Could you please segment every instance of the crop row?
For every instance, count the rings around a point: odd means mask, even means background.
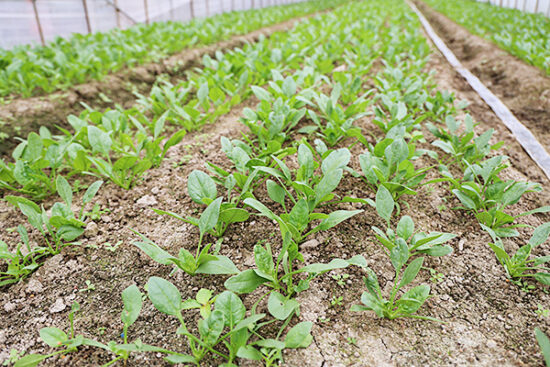
[[[194,19],[187,23],[175,22],[157,22],[151,25],[140,24],[125,30],[118,29],[86,35],[76,34],[67,39],[58,38],[44,46],[18,46],[11,50],[0,50],[0,97],[8,96],[13,97],[18,96],[27,97],[38,94],[48,93],[93,79],[100,79],[106,75],[122,68],[159,60],[187,48],[203,46],[227,39],[231,36],[248,33],[254,30],[299,16],[330,8],[337,4],[340,0],[321,1],[317,0],[288,5],[271,7],[267,10],[255,9],[239,12],[226,13],[207,18]]]
[[[490,40],[513,55],[537,67],[550,74],[550,19],[542,14],[533,14],[514,9],[492,5],[486,2],[470,1],[462,1],[452,2],[441,0],[425,0],[425,2],[437,10],[463,26],[473,33]]]
[[[508,158],[497,154],[500,144],[489,145],[493,130],[476,134],[471,116],[456,120],[460,107],[451,95],[435,91],[430,75],[424,72],[430,51],[416,20],[399,0],[391,0],[391,6],[386,2],[354,2],[299,24],[290,32],[276,34],[253,45],[204,59],[204,69],[192,71],[188,80],[179,85],[161,84],[142,100],[143,109],[85,112],[80,118],[70,117],[76,134],[66,133],[57,140],[45,131],[30,136],[14,153],[15,163],[4,164],[4,187],[40,197],[56,191],[63,200],[51,214],[24,197],[7,197],[47,239],[60,238],[60,247],[71,243],[66,237],[68,227],[81,228],[73,220],[86,220],[71,213],[72,191],[65,178],[87,172],[129,188],[143,171],[161,162],[152,160],[180,139],[181,132],[163,136],[169,127],[183,125],[192,130],[214,120],[245,97],[252,95],[259,101],[255,108],[244,108],[241,120],[248,130],[241,140],[221,137],[221,148],[227,159],[223,166],[208,162],[203,170],[194,170],[187,179],[189,197],[204,208],[198,217],[187,217],[175,212],[156,210],[159,215],[169,215],[199,228],[197,247],[172,254],[141,233],[133,244],[159,263],[188,274],[231,275],[224,283],[226,290],[218,294],[205,289],[198,290],[195,298],[183,300],[178,288],[166,279],[152,276],[144,287],[148,299],[158,311],[176,318],[180,325],[176,334],[186,339],[188,351],[173,351],[127,339],[130,329],[140,315],[144,298],[137,284],[122,291],[123,344],[113,341],[106,344],[76,334],[72,324],[79,305],[75,303],[69,315],[71,327],[68,334],[57,328],[43,328],[39,334],[47,345],[58,349],[49,355],[31,354],[20,359],[15,366],[34,365],[54,355],[69,353],[84,345],[103,349],[114,355],[112,362],[128,359],[132,353],[159,352],[170,362],[199,365],[208,356],[225,361],[219,365],[234,366],[238,358],[257,360],[270,367],[282,359],[284,349],[307,347],[312,341],[310,322],[293,323],[301,311],[296,295],[309,289],[311,281],[329,271],[356,265],[365,271],[365,292],[351,309],[358,312],[369,311],[389,319],[404,317],[438,321],[429,315],[416,314],[430,295],[430,286],[416,283],[426,257],[451,256],[453,233],[423,232],[411,217],[400,213],[420,187],[429,184],[444,185],[493,239],[491,246],[504,266],[506,276],[517,282],[528,276],[549,285],[549,270],[543,266],[550,257],[531,258],[531,250],[546,241],[550,233],[550,222],[536,228],[530,240],[514,256],[506,258],[504,242],[519,235],[516,229],[521,216],[550,210],[546,206],[518,216],[509,215],[509,209],[527,192],[540,190],[540,185],[501,179]],[[376,275],[362,255],[306,265],[299,246],[316,233],[326,231],[367,210],[376,211],[385,227],[371,227],[395,274],[389,294],[384,293]],[[224,244],[219,240],[229,226],[248,220],[253,215],[266,217],[280,228],[280,242],[254,245],[254,266],[241,271],[225,253]],[[62,157],[60,165],[34,166],[33,186],[19,181],[16,171],[52,156]],[[351,177],[364,181],[360,196],[341,195],[341,182]],[[358,157],[359,167],[353,167],[350,147],[359,144],[365,152]],[[240,296],[255,292],[256,302],[247,310]],[[196,326],[189,324],[188,313],[198,309],[201,317]],[[89,187],[82,201],[87,202],[99,188],[99,181]],[[148,163],[136,170],[123,164],[130,157],[133,166]],[[372,121],[372,129],[364,130],[359,122]],[[53,153],[46,153],[55,144],[65,147]],[[147,144],[153,144],[157,152],[149,154]],[[353,203],[363,209],[341,209]],[[434,162],[431,166],[421,167],[420,161]],[[240,84],[233,95],[227,91]],[[108,168],[101,170],[98,159]],[[142,150],[128,149],[140,145]],[[296,140],[297,133],[306,137]],[[27,273],[9,279],[14,281]]]

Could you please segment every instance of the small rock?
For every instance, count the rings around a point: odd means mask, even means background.
[[[487,347],[491,349],[495,349],[497,347],[497,343],[493,340],[491,339],[486,342]]]
[[[0,330],[0,344],[4,344],[5,343],[7,338],[6,337],[6,333],[3,329],[1,332]]]
[[[136,204],[140,207],[144,208],[150,206],[156,205],[158,203],[155,197],[151,195],[145,195],[136,201]]]
[[[10,312],[15,310],[17,305],[11,302],[7,302],[9,303],[4,304],[4,310],[9,313]]]
[[[159,193],[160,192],[160,188],[159,187],[155,187],[151,190],[152,194],[156,194],[155,195]]]
[[[319,241],[315,239],[313,239],[306,242],[301,245],[302,249],[313,249],[319,246]]]
[[[85,237],[90,238],[97,236],[99,229],[96,223],[92,221],[93,222],[88,223],[88,224],[85,228],[84,235]]]
[[[49,308],[49,312],[52,313],[57,313],[62,311],[66,308],[66,304],[64,302],[62,298],[57,298],[54,304]]]
[[[459,252],[462,252],[464,248],[465,239],[461,239],[458,244],[458,248]]]
[[[28,284],[26,290],[27,293],[30,294],[34,294],[41,293],[43,290],[43,286],[39,281],[35,279],[31,279]]]

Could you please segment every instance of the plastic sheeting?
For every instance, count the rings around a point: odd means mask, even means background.
[[[492,4],[505,7],[518,9],[524,11],[534,13],[536,12],[544,14],[547,16],[550,16],[550,0],[477,0],[484,2],[489,2]]]
[[[90,32],[106,31],[113,28],[127,28],[137,23],[174,20],[175,21],[187,21],[193,17],[204,17],[234,10],[244,10],[269,6],[286,4],[299,2],[304,0],[35,0],[33,5],[33,0],[0,0],[0,48],[8,48],[23,44],[41,44],[41,38],[38,24],[40,24],[44,41],[48,42],[58,36],[67,37],[74,33],[80,33],[85,34],[89,32],[85,8],[87,6]]]

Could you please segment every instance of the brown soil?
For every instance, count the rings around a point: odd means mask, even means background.
[[[443,276],[437,281],[426,271],[412,284],[430,283],[433,296],[421,310],[419,314],[437,317],[446,323],[411,320],[385,320],[376,318],[372,313],[351,313],[349,306],[358,303],[363,290],[361,269],[352,268],[337,272],[351,274],[345,286],[338,286],[329,274],[319,278],[298,298],[302,303],[300,321],[314,321],[314,342],[308,349],[287,352],[284,365],[293,367],[386,366],[541,366],[543,362],[533,334],[534,327],[550,330],[550,318],[537,315],[537,304],[549,309],[550,299],[547,288],[540,286],[526,293],[506,280],[504,271],[487,245],[490,238],[481,231],[474,217],[449,208],[459,205],[442,183],[422,187],[417,196],[407,199],[411,209],[403,207],[403,213],[412,216],[418,228],[424,231],[442,231],[455,233],[459,236],[451,242],[455,252],[447,257],[426,259],[425,265]],[[98,228],[89,231],[79,247],[67,248],[61,254],[47,260],[46,264],[27,280],[0,293],[0,360],[6,359],[11,348],[33,352],[49,351],[37,337],[40,327],[53,326],[68,330],[67,315],[72,302],[76,300],[82,305],[75,324],[76,332],[101,341],[120,340],[121,290],[134,283],[142,289],[148,278],[154,275],[165,277],[173,281],[186,299],[202,287],[222,291],[225,277],[190,277],[180,272],[171,277],[169,267],[159,266],[130,243],[137,238],[128,228],[137,229],[173,254],[181,247],[193,249],[198,237],[197,230],[189,225],[156,214],[147,206],[137,206],[137,201],[147,194],[157,202],[153,207],[195,216],[199,207],[191,202],[186,193],[186,177],[194,169],[204,169],[205,160],[227,166],[227,161],[220,151],[219,136],[238,138],[244,127],[237,121],[244,106],[238,106],[229,114],[200,132],[189,134],[182,143],[171,149],[161,167],[150,171],[142,183],[128,192],[109,183],[101,190],[95,202],[112,211],[96,223]],[[502,153],[511,157],[512,167],[505,171],[510,178],[542,182],[543,194],[528,194],[513,209],[514,214],[550,203],[550,185],[540,170],[529,158],[498,119],[438,53],[434,53],[426,70],[436,70],[435,81],[441,89],[454,91],[458,99],[466,99],[480,131],[495,128],[495,140],[506,141]],[[373,209],[367,206],[365,212],[328,231],[313,236],[317,243],[302,247],[306,263],[326,262],[335,257],[347,258],[362,253],[379,277],[385,295],[390,291],[393,274],[387,257],[376,243],[370,225],[383,225]],[[259,240],[267,239],[277,248],[280,241],[277,226],[264,218],[252,217],[247,223],[230,226],[224,237],[222,253],[231,257],[240,270],[253,266],[252,247]],[[183,352],[188,350],[182,339],[175,337],[176,321],[157,312],[147,300],[141,315],[130,331],[130,340],[139,337],[145,342]],[[109,361],[107,353],[94,349],[82,348],[64,358],[52,358],[44,366],[94,366]],[[5,230],[24,222],[23,217],[4,202],[0,202],[0,230],[5,241],[16,241],[15,235]],[[373,193],[360,181],[346,174],[338,193],[373,198]],[[128,366],[165,365],[157,354],[130,357]],[[530,238],[530,230],[522,229],[522,237],[505,242],[507,249],[515,250]],[[525,223],[535,226],[550,220],[550,215],[535,215],[523,219]],[[352,165],[357,169],[360,146],[354,145]],[[343,296],[343,305],[331,307],[332,296]],[[535,250],[537,254],[550,253],[550,244],[546,243]],[[80,292],[88,279],[96,286],[94,291]],[[366,117],[359,123],[363,128],[377,131]],[[116,251],[109,251],[104,243],[123,242]],[[257,190],[258,200],[270,203],[263,190]],[[258,295],[243,297],[248,306]],[[429,158],[422,158],[419,165],[434,164]],[[204,366],[217,365],[219,361],[209,360]],[[191,312],[185,316],[192,320],[197,315]],[[343,203],[341,209],[358,206]],[[257,366],[244,361],[240,366]],[[51,308],[56,303],[62,310]]]
[[[439,35],[462,63],[508,106],[515,116],[533,132],[546,150],[550,151],[550,78],[542,71],[536,67],[530,65],[501,49],[490,41],[471,34],[464,28],[419,0],[414,0],[416,4],[426,17]]]
[[[7,134],[9,138],[0,141],[0,157],[8,153],[19,143],[14,137],[26,137],[29,132],[36,131],[42,126],[50,127],[61,126],[66,128],[71,126],[66,122],[66,117],[71,114],[78,115],[84,108],[81,103],[85,103],[93,108],[101,110],[117,104],[129,109],[135,101],[134,91],[144,94],[148,94],[158,77],[163,74],[168,75],[174,83],[183,78],[186,70],[200,65],[202,57],[207,54],[213,56],[217,50],[230,49],[255,42],[262,36],[269,36],[275,32],[287,30],[291,28],[298,22],[315,14],[311,14],[293,19],[274,25],[262,28],[245,35],[232,36],[229,40],[219,42],[211,45],[193,49],[186,49],[166,59],[131,68],[126,68],[106,76],[101,81],[93,81],[72,87],[66,91],[60,91],[44,96],[40,96],[23,99],[16,99],[4,105],[0,105],[0,132]]]

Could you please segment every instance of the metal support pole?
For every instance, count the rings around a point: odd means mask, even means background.
[[[150,23],[149,16],[148,6],[148,2],[147,0],[143,0],[144,2],[145,19],[146,24],[148,25]]]
[[[88,34],[90,34],[92,33],[90,21],[88,9],[86,0],[82,0],[85,17],[87,28]]]
[[[206,16],[209,16],[210,11],[209,6],[209,0],[205,0],[206,8]]]
[[[535,11],[534,10],[535,14],[538,13],[539,7],[539,0],[536,0]]]
[[[41,24],[36,5],[36,0],[32,0],[33,8],[38,29],[41,42],[42,45],[45,45],[45,41]]]
[[[191,19],[194,19],[195,17],[194,4],[194,0],[190,0],[190,9]]]
[[[174,18],[174,7],[173,0],[170,0],[170,18],[173,22]]]
[[[116,17],[117,27],[120,28],[121,28],[120,14],[120,10],[118,6],[118,0],[114,0],[115,8],[114,6]]]
[[[522,11],[525,12],[526,8],[526,6],[527,0],[524,0],[523,2]]]
[[[231,0],[231,11],[235,11],[235,0]]]

